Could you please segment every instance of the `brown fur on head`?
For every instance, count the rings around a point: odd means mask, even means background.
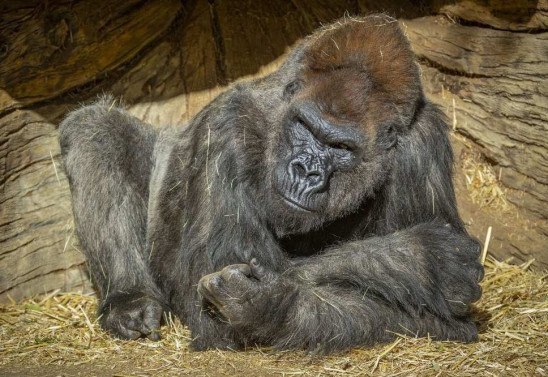
[[[358,18],[345,18],[319,30],[308,39],[304,55],[304,77],[313,89],[311,95],[317,103],[321,105],[326,113],[339,119],[346,119],[359,123],[368,130],[395,114],[401,118],[402,123],[408,123],[413,114],[414,103],[421,95],[420,80],[418,70],[408,42],[395,19],[382,14]]]

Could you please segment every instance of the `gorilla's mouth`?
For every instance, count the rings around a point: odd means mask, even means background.
[[[312,209],[304,206],[296,201],[283,195],[281,195],[284,201],[291,207],[301,211],[310,212],[314,212],[316,211]]]

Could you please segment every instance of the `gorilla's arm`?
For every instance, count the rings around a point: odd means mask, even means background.
[[[146,239],[146,223],[149,176],[152,170],[152,152],[158,136],[153,129],[115,105],[116,101],[111,96],[104,96],[95,102],[69,113],[59,127],[61,151],[72,194],[72,202],[77,235],[86,258],[92,281],[98,290],[100,323],[115,336],[123,338],[137,338],[145,335],[152,339],[157,339],[161,316],[166,303],[154,280],[148,265],[149,255]]]
[[[475,340],[477,333],[476,327],[468,317],[470,303],[478,299],[481,293],[478,283],[482,276],[482,267],[477,261],[479,247],[477,242],[460,231],[442,223],[433,222],[423,224],[386,236],[351,242],[331,249],[318,256],[307,258],[279,276],[269,272],[257,264],[232,266],[202,279],[199,289],[204,297],[211,301],[236,329],[247,335],[250,341],[272,344],[282,348],[302,348],[329,351],[388,340],[398,333],[465,341]]]
[[[428,310],[441,317],[461,316],[468,314],[469,304],[479,298],[481,291],[478,283],[483,275],[483,269],[478,260],[479,252],[478,242],[449,225],[437,222],[423,224],[383,237],[375,237],[361,241],[355,241],[332,249],[288,271],[288,275],[297,277],[314,286],[334,285],[353,288],[364,289],[378,297],[382,297],[393,306],[398,306],[408,312]]]

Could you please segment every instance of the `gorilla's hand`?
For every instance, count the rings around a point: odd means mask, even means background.
[[[436,235],[442,244],[441,247],[430,255],[431,260],[430,265],[435,267],[436,281],[447,303],[452,314],[456,316],[464,316],[468,314],[470,310],[470,305],[481,297],[482,290],[479,282],[483,279],[484,273],[483,267],[479,260],[480,252],[480,244],[474,239],[455,230],[448,224],[437,229],[438,234]]]
[[[140,292],[126,293],[118,292],[107,297],[102,306],[100,312],[101,317],[100,322],[102,327],[116,337],[124,339],[136,339],[142,337],[146,337],[152,340],[160,340],[160,335],[159,330],[163,311],[163,307],[157,300],[150,296]]]
[[[217,272],[202,277],[198,284],[198,291],[207,303],[213,305],[218,312],[234,327],[252,327],[259,326],[268,316],[268,312],[284,292],[282,280],[279,275],[265,269],[255,258],[248,264],[242,264],[230,265]]]

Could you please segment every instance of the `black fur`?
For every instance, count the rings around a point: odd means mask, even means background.
[[[157,337],[163,311],[172,310],[192,330],[194,348],[239,348],[254,343],[327,352],[389,340],[397,333],[472,342],[478,333],[470,314],[470,304],[481,296],[478,283],[484,271],[478,262],[479,244],[466,233],[457,212],[451,177],[452,154],[443,117],[423,96],[416,67],[405,38],[393,20],[380,15],[344,21],[321,30],[297,46],[280,69],[267,77],[234,85],[203,109],[185,128],[156,131],[126,113],[108,97],[70,113],[60,126],[60,143],[72,193],[76,228],[101,300],[100,310],[102,326],[120,338]],[[282,197],[299,185],[312,196],[293,196],[298,204],[290,204]],[[301,166],[291,172],[296,160]]]

